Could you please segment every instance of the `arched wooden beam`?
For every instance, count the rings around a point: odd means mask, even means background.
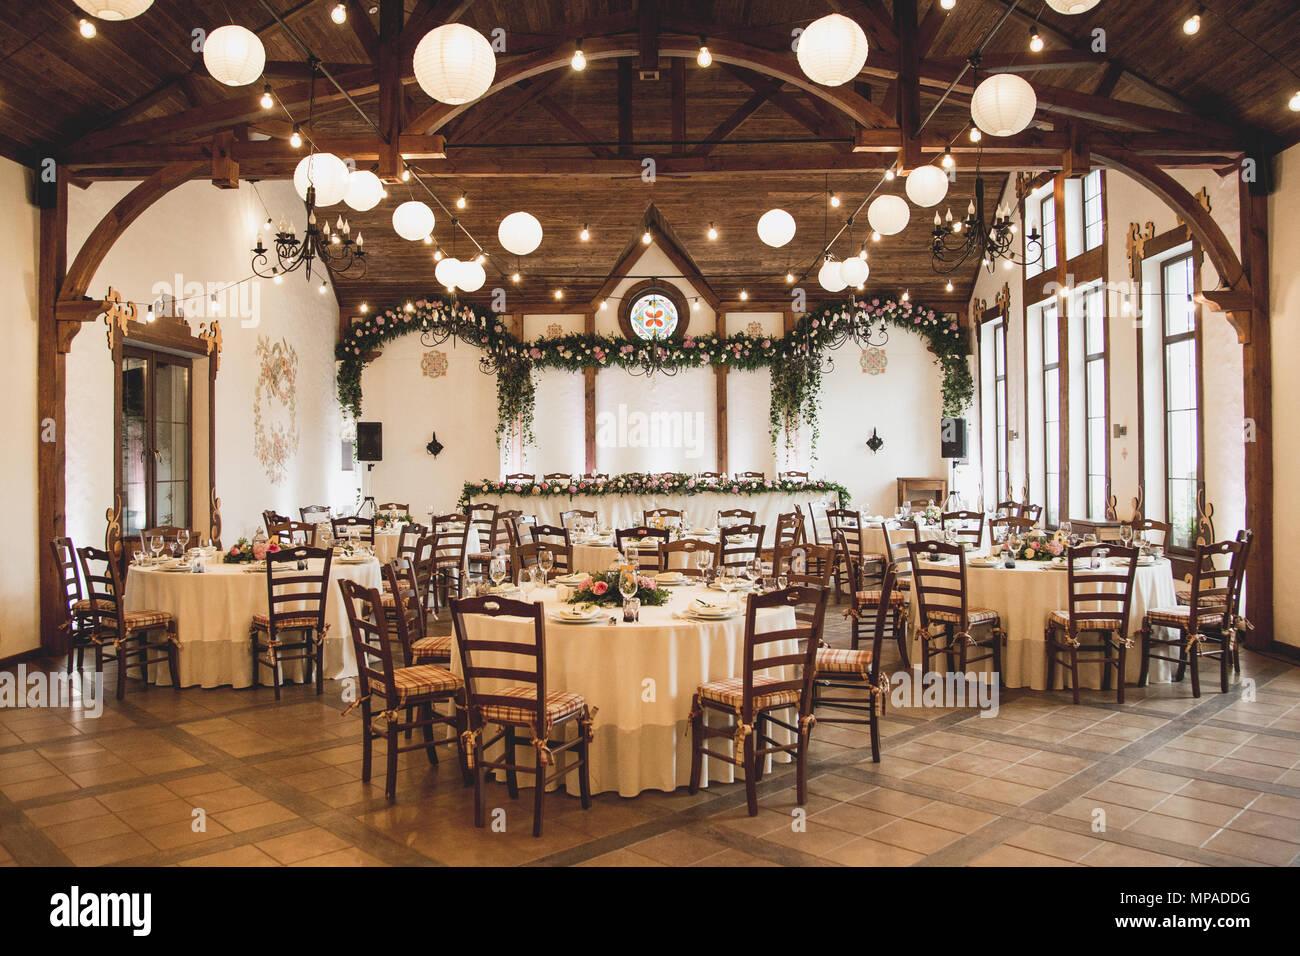
[[[862,125],[871,127],[894,126],[894,119],[870,101],[846,87],[826,87],[809,80],[798,66],[795,57],[734,41],[709,37],[709,49],[715,61],[736,65],[793,85],[821,99]],[[536,51],[505,61],[500,61],[493,83],[481,97],[471,103],[455,105],[436,103],[408,123],[410,132],[436,132],[452,119],[489,97],[519,82],[562,68],[568,69],[577,44],[565,41],[550,49]],[[588,61],[640,56],[638,36],[587,38],[583,43],[583,53]],[[667,57],[697,57],[700,37],[694,35],[664,35],[659,38],[659,55]]]
[[[77,301],[84,296],[95,273],[119,237],[139,216],[161,197],[208,167],[199,161],[166,165],[147,178],[121,199],[99,222],[82,245],[63,282],[59,294],[60,300]]]

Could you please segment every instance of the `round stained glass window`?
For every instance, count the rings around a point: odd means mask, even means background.
[[[650,292],[641,295],[633,300],[628,317],[633,333],[639,338],[647,340],[670,338],[678,326],[679,317],[676,305],[662,293]]]

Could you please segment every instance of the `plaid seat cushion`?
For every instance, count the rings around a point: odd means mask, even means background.
[[[1189,627],[1190,617],[1190,607],[1184,606],[1150,609],[1144,617],[1147,622],[1154,625],[1181,628]],[[1221,613],[1203,614],[1198,615],[1198,623],[1203,626],[1207,625],[1213,627],[1221,626],[1223,622],[1223,617]]]
[[[459,690],[463,685],[462,679],[442,667],[426,664],[422,664],[403,668],[394,668],[393,679],[399,706],[411,699],[422,696]],[[382,682],[372,678],[370,682],[372,694],[386,695],[386,689]]]
[[[1081,630],[1099,629],[1108,631],[1117,629],[1119,623],[1115,620],[1099,619],[1090,619],[1082,616],[1077,623]],[[1069,626],[1069,612],[1064,610],[1055,610],[1048,615],[1050,623],[1065,628]]]
[[[503,696],[517,699],[522,703],[519,707],[500,704],[486,704],[482,706],[481,713],[484,720],[498,723],[532,725],[535,715],[536,689],[535,685],[517,685],[503,690],[491,692],[493,696]],[[546,695],[545,710],[546,721],[553,723],[582,711],[585,705],[582,695],[561,691],[552,691]]]
[[[396,607],[396,600],[393,593],[389,591],[385,591],[381,596],[381,603],[384,608],[392,608]],[[405,602],[410,600],[414,595],[414,591],[409,588],[403,588],[400,593],[401,599]]]
[[[983,623],[997,622],[999,618],[998,612],[986,608],[971,606],[968,609],[968,618],[971,626]],[[930,619],[935,622],[961,624],[960,609],[948,609],[930,610]]]
[[[91,603],[90,599],[80,599],[73,604],[73,614],[89,613],[91,609]],[[97,609],[101,611],[112,612],[115,606],[113,601],[106,599],[101,599],[96,602]]]
[[[870,589],[856,592],[855,599],[859,605],[878,606],[881,601],[881,589]],[[892,590],[889,597],[889,604],[897,606],[907,605],[908,601],[907,595],[897,590]]]
[[[701,698],[721,704],[737,712],[741,710],[743,699],[743,677],[734,677],[717,680],[701,685],[697,691]],[[776,678],[756,675],[754,679],[755,706],[758,710],[799,703],[799,692],[795,689],[790,689],[764,693],[762,687],[779,682]]]
[[[827,673],[860,675],[867,676],[872,660],[872,651],[868,649],[857,649],[819,647],[816,652],[815,667],[818,674]]]
[[[1190,582],[1175,582],[1175,588],[1176,600],[1179,605],[1190,605],[1192,594],[1192,587]],[[1220,595],[1201,599],[1204,606],[1211,606],[1224,603],[1224,598]]]
[[[418,664],[427,662],[450,661],[452,645],[452,635],[425,637],[412,642],[411,649],[414,661]]]
[[[278,629],[305,628],[315,628],[317,624],[317,616],[310,614],[282,616],[277,623]],[[253,627],[263,630],[269,630],[269,615],[264,613],[256,613],[253,618]]]
[[[122,612],[123,623],[127,631],[139,630],[167,625],[171,623],[172,617],[169,612],[154,610],[137,610]]]

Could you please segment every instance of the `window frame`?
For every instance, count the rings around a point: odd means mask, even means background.
[[[1053,525],[1052,500],[1055,496],[1055,524],[1060,522],[1062,467],[1068,453],[1062,441],[1060,408],[1061,378],[1060,303],[1054,298],[1043,302],[1040,311],[1040,343],[1041,363],[1039,373],[1039,388],[1043,403],[1043,413],[1042,417],[1044,509],[1042,519],[1045,528]],[[1057,473],[1049,470],[1049,441],[1054,427],[1057,449]],[[1048,361],[1046,344],[1048,340],[1049,318],[1053,337],[1056,344],[1054,361]],[[1048,388],[1048,372],[1056,372],[1056,389],[1049,395]],[[1049,408],[1054,410],[1056,420],[1049,420]]]
[[[1204,422],[1202,317],[1200,305],[1194,300],[1199,278],[1197,250],[1194,246],[1185,253],[1168,257],[1157,263],[1158,300],[1160,304],[1160,358],[1161,380],[1160,406],[1161,412],[1164,500],[1164,519],[1170,526],[1169,543],[1175,551],[1189,552],[1194,544],[1194,535],[1187,545],[1179,544],[1180,534],[1173,521],[1171,483],[1176,480],[1186,482],[1185,478],[1174,479],[1171,474],[1170,461],[1169,352],[1171,346],[1191,341],[1195,350],[1194,374],[1195,380],[1196,474],[1194,480],[1197,491],[1204,486],[1205,474]],[[1171,299],[1167,292],[1167,274],[1170,269],[1182,265],[1189,271],[1189,298],[1192,329],[1169,335]]]
[[[1100,514],[1094,511],[1092,496],[1092,479],[1097,476],[1103,480],[1103,489],[1110,488],[1109,432],[1110,428],[1109,350],[1109,325],[1106,312],[1106,296],[1102,285],[1089,286],[1084,292],[1083,327],[1083,418],[1085,433],[1084,447],[1085,467],[1085,512],[1089,520],[1106,521],[1106,494],[1105,489],[1099,504]],[[1091,366],[1099,362],[1101,369],[1102,448],[1100,452],[1101,470],[1094,473],[1094,450],[1092,446],[1092,424],[1096,417],[1091,414],[1093,396]],[[1097,302],[1101,310],[1100,323],[1100,350],[1093,352],[1090,340],[1090,302]]]

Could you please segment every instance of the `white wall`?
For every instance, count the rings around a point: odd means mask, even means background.
[[[184,311],[193,328],[209,318],[220,317],[224,341],[216,387],[216,495],[222,500],[223,538],[229,543],[259,527],[262,509],[271,508],[296,516],[299,505],[310,503],[352,504],[351,475],[340,470],[341,418],[336,400],[333,351],[337,333],[337,303],[332,293],[320,294],[299,272],[277,285],[264,279],[219,296],[218,313],[205,296],[185,303]],[[229,191],[200,180],[183,185],[149,208],[118,240],[91,281],[87,294],[99,298],[112,285],[126,299],[143,304],[152,301],[163,283],[179,298],[200,290],[227,286],[250,275],[249,254],[254,232],[267,214],[249,183]],[[101,323],[83,329],[74,340],[67,367],[68,446],[67,463],[68,534],[77,542],[103,542],[106,512],[113,500],[113,364]],[[286,342],[297,354],[295,425],[300,440],[282,481],[273,481],[254,454],[253,417],[260,365],[258,342]],[[102,217],[133,183],[100,183],[69,193],[69,260]],[[289,183],[263,183],[258,188],[273,217],[303,218],[302,207]],[[288,425],[287,410],[266,406],[266,415]],[[196,404],[204,393],[196,388]]]
[[[3,495],[11,510],[7,538],[9,546],[0,550],[0,660],[39,646],[38,561],[46,560],[49,543],[37,540],[38,439],[37,398],[37,287],[39,212],[31,202],[32,172],[6,159],[0,159],[0,222],[4,222],[9,236],[8,253],[0,263],[0,289],[4,290],[7,308],[5,349],[0,350],[0,378],[5,382],[6,414],[0,417],[0,443],[11,453],[8,465],[3,471]]]

